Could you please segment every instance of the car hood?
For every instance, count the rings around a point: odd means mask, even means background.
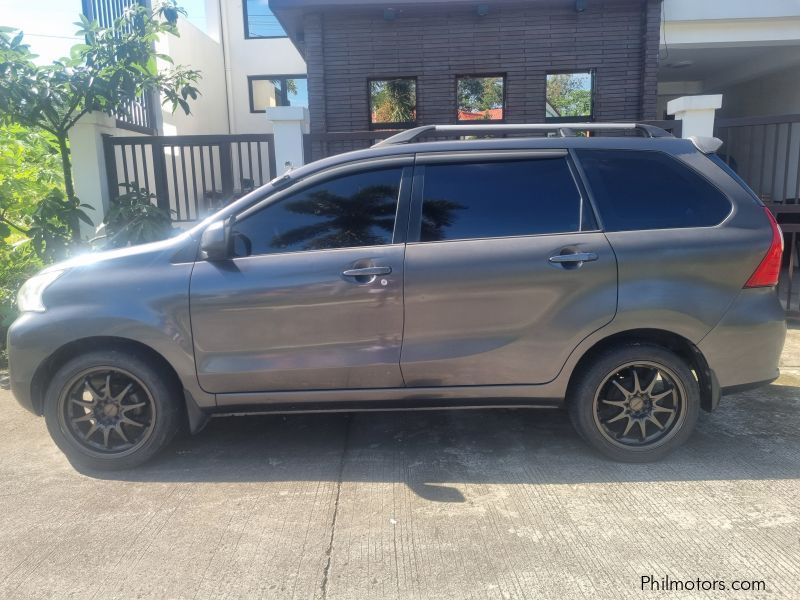
[[[176,237],[161,241],[143,244],[111,250],[97,251],[89,251],[49,266],[42,271],[43,273],[52,271],[67,270],[90,267],[103,266],[109,263],[122,264],[155,261],[166,255],[173,255],[194,242],[194,238],[186,232]]]

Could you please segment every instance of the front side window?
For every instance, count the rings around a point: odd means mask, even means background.
[[[546,78],[546,119],[556,121],[582,121],[591,120],[593,116],[593,92],[594,78],[592,70],[581,72],[557,73],[547,73]]]
[[[581,198],[565,158],[539,159],[476,163],[459,163],[425,166],[420,241],[426,242],[572,232],[580,230]]]
[[[416,123],[416,78],[396,78],[394,79],[375,79],[368,82],[369,93],[370,127],[374,129],[385,129],[411,127]]]
[[[584,171],[606,231],[624,231],[714,226],[723,221],[731,211],[731,203],[722,192],[690,168],[662,152],[623,150],[576,150]]]
[[[308,107],[308,92],[307,79],[305,75],[277,76],[260,75],[248,77],[250,113],[263,113],[267,107],[284,106],[295,106]]]
[[[245,38],[249,39],[256,38],[275,38],[286,37],[287,35],[277,18],[269,7],[268,0],[243,0],[244,24]]]
[[[402,168],[389,168],[338,177],[306,188],[235,222],[233,227],[234,253],[236,257],[313,250],[383,245],[392,243]]]
[[[469,76],[457,78],[457,121],[462,122],[495,122],[504,120],[505,99],[504,94],[504,76]]]

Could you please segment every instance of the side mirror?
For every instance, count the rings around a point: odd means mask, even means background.
[[[230,219],[213,223],[206,228],[201,237],[200,246],[201,258],[211,261],[226,260],[232,256],[230,231],[231,227]]]

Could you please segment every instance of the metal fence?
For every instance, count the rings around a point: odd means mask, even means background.
[[[800,317],[800,284],[795,281],[799,267],[797,238],[800,230],[800,114],[716,119],[714,135],[724,141],[718,153],[747,183],[771,210],[783,229],[785,246],[781,281],[778,289],[781,300],[789,317]]]
[[[244,135],[139,136],[124,137],[104,136],[104,150],[109,189],[112,199],[125,192],[126,186],[142,188],[155,195],[157,204],[171,212],[174,221],[185,222],[197,220],[274,178],[276,174],[274,137],[271,133]]]
[[[723,140],[724,144],[718,153],[750,186],[763,201],[780,203],[789,202],[797,202],[800,197],[800,157],[800,114],[792,114],[762,117],[720,118],[715,122],[715,136]]]

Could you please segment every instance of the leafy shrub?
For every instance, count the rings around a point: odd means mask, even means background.
[[[121,184],[127,191],[112,201],[105,219],[107,242],[108,247],[121,247],[167,239],[173,232],[170,212],[156,205],[155,196],[143,188],[139,188],[134,184]]]

